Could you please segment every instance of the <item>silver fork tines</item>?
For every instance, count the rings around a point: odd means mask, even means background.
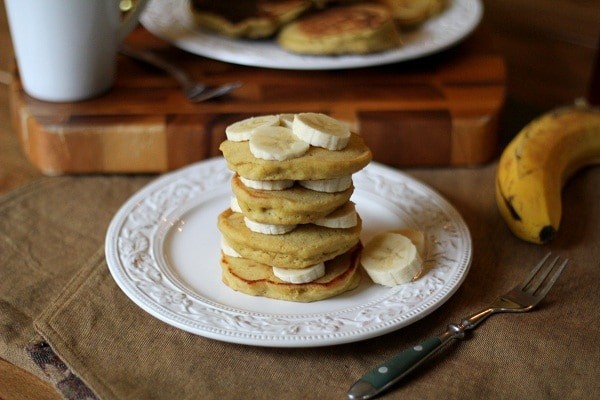
[[[562,272],[562,271],[567,264],[569,260],[563,260],[562,263],[558,263],[561,258],[557,256],[550,264],[546,264],[546,262],[552,253],[548,253],[536,266],[525,280],[526,282],[521,289],[526,292],[537,297],[543,298],[548,292],[554,284]],[[543,271],[541,267],[545,267]]]
[[[511,311],[527,311],[535,306],[545,297],[556,281],[568,263],[568,258],[559,263],[560,257],[556,257],[548,263],[551,253],[547,253],[539,262],[521,284],[518,285],[500,298],[517,303],[517,307]]]
[[[374,368],[357,381],[350,389],[348,393],[348,398],[353,400],[360,399],[371,399],[390,387],[413,370],[446,344],[452,339],[462,339],[465,335],[465,331],[473,329],[494,313],[507,312],[522,312],[529,311],[542,301],[559,277],[568,263],[568,259],[561,261],[558,256],[548,263],[551,254],[547,253],[533,269],[524,280],[506,293],[498,298],[492,305],[461,320],[460,324],[449,324],[447,330],[439,335],[426,340],[411,348],[400,353]]]

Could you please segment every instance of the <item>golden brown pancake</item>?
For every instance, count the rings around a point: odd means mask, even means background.
[[[361,230],[361,221],[358,217],[358,224],[351,228],[328,228],[311,224],[300,225],[290,232],[280,235],[270,235],[254,232],[247,228],[244,222],[244,216],[231,210],[227,209],[219,215],[217,224],[219,229],[229,245],[244,258],[268,265],[286,268],[305,268],[334,258],[346,252],[358,243]]]
[[[240,258],[227,256],[223,254],[221,259],[222,275],[223,282],[233,289],[250,295],[267,297],[276,299],[299,302],[310,302],[332,297],[355,288],[359,285],[361,278],[358,262],[361,249],[360,243],[349,251],[326,263],[326,271],[324,276],[312,282],[300,284],[295,284],[282,281],[274,275],[271,266]]]
[[[422,23],[434,15],[438,13],[445,7],[447,0],[379,0],[390,8],[394,20],[403,28],[412,28]]]
[[[271,36],[283,25],[293,20],[312,6],[312,2],[308,0],[249,0],[237,1],[209,0],[191,0],[191,6],[192,14],[198,26],[227,36],[245,38],[263,38]]]
[[[361,54],[378,52],[397,47],[401,44],[401,40],[388,6],[376,3],[361,3],[333,7],[301,17],[285,26],[280,32],[277,39],[281,47],[291,52],[318,55],[331,55],[355,53]]]
[[[334,151],[312,146],[303,156],[283,161],[277,161],[265,160],[254,157],[250,150],[248,141],[242,142],[232,142],[227,140],[221,143],[219,148],[227,162],[229,169],[234,171],[243,177],[254,180],[308,180],[331,179],[350,175],[364,168],[372,159],[371,152],[360,135],[353,133],[350,138],[348,145],[342,150]]]
[[[283,190],[262,190],[250,188],[244,185],[238,176],[233,176],[232,181],[232,189],[245,216],[256,222],[270,224],[303,224],[312,222],[327,215],[344,204],[348,202],[353,192],[353,187],[341,192],[331,193],[319,192],[304,188],[297,184],[290,188]]]

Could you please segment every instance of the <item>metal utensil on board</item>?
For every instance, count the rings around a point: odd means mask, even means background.
[[[124,55],[149,64],[166,72],[178,81],[186,98],[192,102],[200,102],[227,94],[242,85],[240,82],[233,82],[215,86],[211,86],[194,80],[182,69],[165,59],[150,51],[139,50],[131,48],[130,46],[122,45],[118,52]]]

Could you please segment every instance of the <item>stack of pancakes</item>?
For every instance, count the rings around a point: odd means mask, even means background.
[[[230,37],[249,39],[276,38],[277,42],[282,48],[295,53],[319,55],[360,54],[379,52],[395,48],[401,45],[401,30],[412,29],[443,10],[448,0],[254,0],[234,1],[230,2],[223,0],[192,0],[190,4],[193,17],[198,26]]]
[[[372,154],[359,135],[348,132],[349,138],[344,147],[336,150],[310,145],[305,153],[285,160],[263,159],[253,155],[251,139],[228,139],[221,144],[220,149],[234,175],[231,182],[233,194],[230,208],[222,212],[218,218],[218,227],[222,235],[222,279],[230,288],[247,294],[300,302],[307,302],[325,299],[355,288],[360,282],[359,257],[362,247],[360,241],[361,221],[350,199],[354,189],[351,176],[370,163]],[[293,133],[293,115],[272,116],[278,119],[276,123]],[[252,118],[240,122],[252,125]],[[256,127],[250,135],[259,131],[262,127]],[[330,118],[321,114],[314,114],[323,118]],[[336,183],[328,186],[325,182]]]

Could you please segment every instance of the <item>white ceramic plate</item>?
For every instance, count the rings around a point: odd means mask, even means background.
[[[281,69],[314,70],[352,68],[373,66],[409,60],[435,53],[454,45],[469,35],[480,22],[483,12],[483,7],[480,0],[451,0],[448,8],[439,15],[434,17],[412,32],[403,35],[403,47],[379,53],[364,55],[320,56],[306,56],[287,52],[278,46],[274,40],[246,40],[232,39],[195,28],[187,0],[151,0],[140,20],[143,26],[157,36],[188,52],[206,57],[237,64]]]
[[[378,336],[406,326],[422,318],[443,304],[456,290],[465,278],[471,262],[472,248],[469,231],[461,217],[454,208],[437,193],[410,177],[390,168],[373,163],[354,176],[355,191],[352,198],[363,220],[362,240],[366,241],[380,230],[402,227],[410,227],[423,230],[426,236],[425,276],[411,283],[391,288],[375,285],[367,279],[355,290],[334,298],[306,304],[255,297],[236,292],[223,284],[220,277],[220,234],[216,226],[217,215],[229,206],[231,194],[230,183],[231,174],[222,158],[214,158],[165,175],[146,186],[126,202],[114,217],[107,232],[105,248],[108,267],[117,284],[133,302],[152,315],[168,324],[198,335],[229,342],[272,347],[312,347],[351,342]]]

